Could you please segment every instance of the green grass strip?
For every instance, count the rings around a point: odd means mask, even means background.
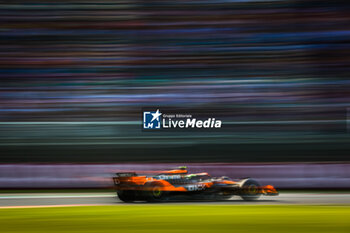
[[[33,232],[37,233],[74,232],[97,232],[101,233],[108,232],[146,232],[159,233],[180,232],[184,233],[189,232],[193,233],[218,232],[264,232],[268,233],[279,232],[307,233],[314,232],[320,233],[325,232],[350,232],[350,206],[295,206],[289,205],[259,206],[211,205],[195,205],[173,204],[169,205],[145,204],[132,204],[128,205],[104,206],[71,207],[37,208],[0,209],[0,232]]]

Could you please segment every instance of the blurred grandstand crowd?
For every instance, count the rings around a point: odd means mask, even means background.
[[[91,1],[55,1],[3,1],[0,5],[0,16],[2,24],[0,32],[0,158],[1,162],[56,161],[104,162],[133,161],[322,161],[348,161],[349,142],[348,123],[350,92],[350,11],[350,6],[344,1],[303,1],[223,0],[155,1],[151,0]],[[142,132],[142,107],[160,108],[171,107],[182,113],[211,113],[223,120],[223,129],[218,131],[168,132]]]

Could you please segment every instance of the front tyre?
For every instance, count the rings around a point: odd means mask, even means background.
[[[240,195],[243,200],[248,201],[253,201],[259,199],[259,198],[261,195],[261,193],[259,191],[260,184],[256,181],[252,179],[245,179],[247,180],[243,180],[240,187],[241,188]]]

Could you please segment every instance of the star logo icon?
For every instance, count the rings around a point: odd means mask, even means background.
[[[143,114],[143,129],[161,129],[161,120],[162,114],[158,108],[157,111],[144,111]]]
[[[159,116],[160,116],[163,114],[159,112],[159,109],[156,109],[158,110],[154,113],[151,113],[151,114],[153,117],[151,121],[152,122],[155,120],[159,121]]]

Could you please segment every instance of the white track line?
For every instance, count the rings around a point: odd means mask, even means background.
[[[105,206],[107,205],[99,204],[71,204],[67,205],[36,205],[26,206],[28,205],[22,206],[0,206],[0,209],[8,209],[25,208],[44,208],[61,207],[71,207],[88,206]]]
[[[27,195],[23,194],[25,195],[5,195],[7,196],[0,195],[0,200],[3,199],[34,199],[51,198],[55,199],[56,198],[90,198],[109,197],[114,197],[117,195],[113,194],[81,194],[63,195],[56,195],[58,194],[52,195],[34,195],[36,194]]]

